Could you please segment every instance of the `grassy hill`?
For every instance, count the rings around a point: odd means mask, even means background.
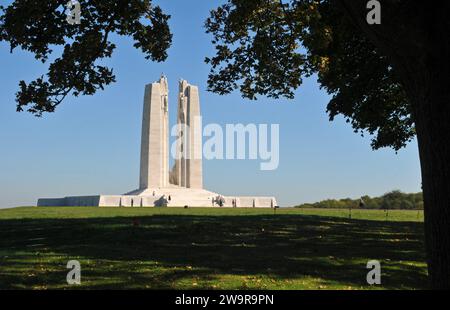
[[[0,210],[0,289],[59,289],[160,288],[237,289],[413,289],[426,288],[426,272],[421,211],[392,210],[387,213],[381,210],[353,210],[351,220],[347,210],[307,209],[278,209],[275,215],[272,209],[168,208],[49,208],[24,207]],[[366,282],[366,262],[372,259],[380,260],[382,269],[382,286],[369,286]],[[67,262],[74,259],[81,262],[81,286],[69,286],[66,282]]]

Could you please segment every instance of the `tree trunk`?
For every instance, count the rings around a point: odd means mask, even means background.
[[[418,78],[415,84],[415,90],[410,90],[410,93],[416,93],[417,97],[412,99],[413,112],[415,120],[421,165],[423,194],[424,196],[425,238],[429,275],[433,289],[450,289],[450,90],[448,80],[450,73],[450,65],[448,59],[450,55],[450,42],[449,37],[450,21],[446,15],[450,7],[447,0],[444,4],[427,7],[424,14],[424,40],[426,48],[424,51],[423,66],[417,74]]]
[[[425,238],[429,275],[432,288],[437,289],[450,289],[450,97],[450,93],[445,84],[444,80],[440,80],[441,87],[431,84],[430,91],[423,100],[417,99],[414,104],[417,135],[421,165],[425,223]]]

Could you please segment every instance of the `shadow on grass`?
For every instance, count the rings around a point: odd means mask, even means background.
[[[0,220],[0,288],[65,288],[66,269],[65,265],[69,259],[78,259],[82,262],[83,288],[169,288],[180,287],[179,281],[196,279],[203,284],[213,282],[221,275],[232,275],[262,277],[286,281],[302,279],[319,278],[323,283],[338,286],[366,287],[367,260],[378,259],[382,263],[383,288],[426,288],[426,271],[424,266],[422,223],[351,220],[340,218],[293,215],[211,216],[177,215],[155,215],[140,217],[138,227],[131,217],[72,219],[48,219]],[[204,284],[196,288],[211,288],[211,284]]]

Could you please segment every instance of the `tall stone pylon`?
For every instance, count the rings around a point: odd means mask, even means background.
[[[146,189],[163,188],[169,184],[169,139],[168,112],[168,82],[166,76],[161,76],[159,81],[146,85],[145,89],[143,113],[141,143],[140,180],[140,190]]]
[[[202,128],[200,112],[200,107],[198,87],[191,85],[185,80],[180,80],[179,85],[177,123],[178,129],[177,152],[177,157],[175,161],[174,174],[175,184],[183,187],[203,189],[202,164]]]

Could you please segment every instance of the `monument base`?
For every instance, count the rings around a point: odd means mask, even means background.
[[[276,197],[246,196],[225,196],[209,191],[202,189],[196,189],[173,186],[172,187],[151,189],[136,190],[123,195],[104,195],[82,196],[75,196],[60,198],[42,198],[38,200],[37,206],[87,206],[110,207],[182,207],[186,206],[191,207],[222,207],[269,208],[277,206]]]

